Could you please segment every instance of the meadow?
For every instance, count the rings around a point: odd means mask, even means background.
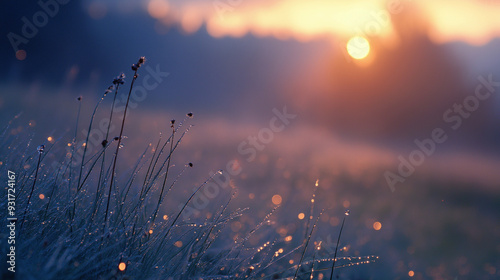
[[[347,248],[340,245],[345,222],[349,223],[349,210],[341,210],[342,222],[333,228],[335,238],[324,241],[316,238],[318,224],[324,212],[339,211],[333,207],[320,209],[314,204],[319,181],[309,194],[311,203],[299,206],[305,211],[292,233],[283,232],[281,219],[274,219],[275,213],[280,211],[281,197],[273,197],[274,206],[261,220],[250,214],[247,207],[234,201],[239,189],[224,176],[224,172],[234,173],[238,165],[228,165],[228,169],[213,172],[192,189],[184,186],[182,180],[197,163],[178,161],[175,155],[178,148],[189,135],[195,115],[189,111],[180,121],[169,120],[170,127],[153,143],[144,143],[139,157],[132,163],[120,154],[129,147],[124,145],[128,137],[123,133],[127,124],[127,113],[135,82],[141,79],[141,68],[146,61],[143,56],[131,67],[132,75],[119,74],[104,92],[88,117],[81,113],[84,96],[78,97],[75,103],[74,127],[56,137],[49,137],[42,143],[35,143],[33,135],[26,132],[15,134],[10,132],[16,124],[18,116],[10,120],[0,136],[2,158],[0,164],[2,182],[8,182],[8,198],[0,202],[2,220],[15,219],[13,230],[3,231],[0,239],[5,240],[15,232],[11,246],[2,246],[2,279],[17,279],[334,279],[338,269],[375,262],[378,256],[351,256],[344,253]],[[127,98],[123,106],[117,106],[117,98],[123,90]],[[211,200],[200,206],[201,192]],[[77,132],[86,127],[87,135],[82,140]],[[231,186],[222,188],[220,182],[225,182]],[[96,117],[100,111],[108,118]],[[248,230],[239,231],[242,226]]]

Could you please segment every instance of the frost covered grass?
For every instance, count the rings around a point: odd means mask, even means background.
[[[207,178],[184,199],[179,208],[164,215],[163,206],[174,201],[170,196],[186,170],[194,167],[191,162],[186,163],[172,175],[173,158],[176,150],[191,128],[192,113],[188,113],[181,122],[171,121],[169,136],[164,139],[161,135],[155,145],[147,144],[138,160],[126,170],[118,170],[130,95],[145,59],[141,57],[132,67],[133,73],[124,110],[117,112],[114,105],[121,85],[125,84],[125,75],[119,75],[97,103],[90,118],[87,137],[80,146],[77,132],[80,122],[81,97],[79,96],[74,138],[68,143],[63,137],[48,140],[36,148],[32,140],[34,135],[12,135],[8,133],[11,120],[0,136],[1,150],[0,177],[4,183],[8,169],[16,173],[17,252],[16,275],[18,279],[269,279],[311,279],[319,277],[333,277],[334,269],[374,261],[374,256],[361,257],[325,258],[316,257],[322,244],[310,245],[319,216],[313,222],[314,195],[312,201],[310,218],[304,228],[304,238],[291,242],[291,238],[282,238],[266,228],[276,208],[250,230],[233,239],[226,229],[229,223],[245,215],[245,208],[228,209],[237,193],[235,189],[220,200],[214,200],[210,214],[203,218],[183,219],[183,214],[195,195],[222,170]],[[105,137],[97,148],[89,149],[90,132],[95,124],[94,120],[102,102],[109,94],[113,96]],[[248,240],[261,231],[265,237],[260,246],[250,246]],[[110,135],[110,126],[116,122],[120,129],[117,136]],[[301,255],[300,261],[294,263],[290,257],[295,254]],[[7,209],[7,200],[0,201],[1,209]],[[0,211],[2,220],[6,220],[6,211]],[[336,255],[340,239],[340,230],[335,250]],[[4,277],[12,276],[3,268]],[[7,234],[2,232],[1,240],[5,240]],[[3,259],[7,255],[2,251]]]

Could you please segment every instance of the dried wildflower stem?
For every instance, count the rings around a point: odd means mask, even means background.
[[[152,155],[150,163],[146,172],[146,173],[140,195],[139,197],[142,197],[143,192],[146,185],[148,179],[148,175],[150,171],[153,164],[154,158],[155,160],[156,153],[158,150],[158,148],[162,138],[162,134],[160,132],[160,136],[159,138],[156,146],[153,151],[153,155]]]
[[[69,165],[69,175],[68,194],[68,200],[70,200],[71,192],[72,179],[73,169],[72,167],[73,163],[73,157],[75,153],[76,140],[77,138],[79,121],[81,109],[81,102],[82,98],[81,96],[77,98],[77,101],[79,101],[77,116],[76,120],[75,131],[74,137],[72,141],[72,150]]]
[[[213,177],[217,174],[221,174],[219,173],[223,171],[219,171],[215,173],[214,173],[195,190],[184,204],[174,219],[172,223],[165,233],[158,246],[155,255],[154,253],[153,261],[157,257],[165,240],[167,239],[168,235],[187,206],[193,198],[203,186],[205,186],[211,179],[212,181]],[[143,261],[146,256],[148,254],[144,254]]]
[[[161,204],[164,191],[167,179],[173,151],[173,147],[175,131],[174,125],[175,121],[173,119],[171,122],[172,134],[170,144],[170,150],[167,164],[166,168],[166,172],[162,186],[162,187],[158,201],[157,206],[152,219],[152,223],[153,225],[156,218]],[[169,190],[170,192],[170,187]]]
[[[132,79],[124,111],[122,122],[115,153],[113,163],[111,178],[109,185],[108,197],[107,202],[105,214],[104,225],[103,229],[105,230],[107,222],[108,217],[109,205],[111,196],[112,188],[114,181],[117,159],[121,143],[126,117],[128,107],[132,90],[135,82],[138,76],[137,72],[140,66],[144,63],[145,59],[144,57],[141,57],[138,63],[133,65],[132,68],[134,71],[134,75]]]
[[[306,240],[305,241],[304,249],[301,256],[297,269],[293,278],[295,280],[297,279],[297,276],[303,261],[309,243],[315,228],[316,228],[318,222],[324,211],[324,209],[323,209],[318,216],[315,222],[312,227],[312,228]]]
[[[311,204],[309,217],[307,220],[306,226],[304,234],[304,239],[306,238],[309,231],[310,224],[313,218],[314,209],[316,193],[318,188],[319,182],[319,180],[317,180],[315,184],[315,188],[311,199]]]
[[[45,212],[44,217],[44,221],[47,217],[47,216],[50,206],[55,190],[57,186],[57,183],[59,175],[61,172],[62,167],[63,166],[59,167],[55,177],[53,186],[52,187],[51,193],[49,197],[48,203],[47,203]]]
[[[92,114],[91,117],[85,142],[84,143],[84,149],[80,166],[76,195],[80,191],[81,187],[80,185],[82,176],[82,174],[84,167],[85,158],[88,147],[88,143],[93,122],[95,118],[95,115],[99,106],[102,102],[108,91],[106,91],[96,105]]]
[[[196,275],[196,270],[201,259],[205,254],[207,251],[211,246],[213,242],[209,242],[209,238],[210,238],[213,231],[215,229],[226,210],[232,200],[236,195],[236,190],[234,190],[230,197],[225,205],[223,205],[221,210],[210,226],[210,227],[209,231],[205,234],[205,238],[198,251],[196,254],[196,258],[189,264],[187,270],[188,270],[187,275],[193,276]]]
[[[140,156],[139,159],[132,170],[131,171],[131,175],[127,183],[125,184],[126,186],[121,194],[118,195],[121,200],[118,207],[117,214],[118,217],[122,216],[122,221],[126,220],[125,215],[126,214],[122,211],[133,183],[140,171],[144,165],[144,164],[141,165],[142,160],[145,156],[146,153],[149,148],[148,146]]]
[[[314,252],[313,256],[311,269],[310,280],[313,280],[314,274],[314,267],[316,259],[317,251],[319,251],[321,247],[322,241],[320,241],[317,247]]]
[[[108,144],[107,146],[108,142],[109,133],[112,121],[114,110],[116,100],[120,84],[124,83],[123,82],[124,75],[122,73],[117,80],[116,78],[112,83],[116,85],[109,118],[108,123],[107,130],[105,138],[102,143],[103,147],[103,152],[102,161],[100,169],[97,187],[96,193],[96,197],[94,203],[94,207],[92,217],[93,218],[98,210],[98,204],[100,193],[101,181],[103,174],[105,163],[106,150],[109,145]],[[103,182],[105,182],[105,179],[103,179]]]
[[[181,135],[174,145],[173,150],[172,148],[172,153],[170,153],[161,165],[159,169],[156,173],[153,179],[152,179],[147,187],[144,192],[143,195],[141,202],[142,202],[148,193],[153,187],[154,186],[156,181],[161,174],[161,172],[167,163],[169,158],[174,151],[175,151],[185,135],[189,131],[192,126],[191,124]],[[164,146],[162,149],[169,143],[169,139],[163,146]]]
[[[172,135],[173,137],[173,133],[162,146],[162,148],[161,148],[156,156],[156,161],[155,159],[153,166],[152,164],[151,172],[147,181],[145,181],[147,186],[150,188],[150,183],[156,181],[156,180],[158,176],[161,172],[165,163],[161,166],[155,177],[152,179],[153,174],[160,157],[162,155],[165,148],[169,142],[173,142]],[[170,156],[170,153],[167,157],[167,161]],[[156,155],[153,155],[153,159],[155,156]],[[149,174],[146,174],[146,178],[148,175]]]
[[[336,247],[334,255],[332,267],[331,269],[330,280],[333,280],[334,271],[336,259],[338,248],[341,236],[345,221],[346,217],[348,214],[348,210],[347,210],[345,215],[344,216],[341,227],[337,241]]]
[[[187,163],[184,167],[179,173],[172,183],[171,182],[169,189],[167,190],[167,194],[170,191],[184,173],[187,168],[187,167],[191,167],[194,165],[191,163]],[[133,209],[129,211],[129,214],[122,219],[127,220],[135,213],[137,213],[142,201],[140,198],[139,200],[135,205]],[[135,217],[131,233],[135,236],[138,219],[138,217],[136,214]],[[144,228],[144,227],[145,226],[141,227]]]
[[[103,156],[106,150],[110,145],[108,145],[102,149],[102,150],[96,154],[96,158],[91,165],[88,172],[86,174],[81,182],[82,183],[78,186],[80,191],[83,187],[83,186],[89,177],[98,161],[101,156]],[[92,159],[93,157],[87,162],[88,164]],[[78,192],[77,193],[78,195]],[[76,197],[75,198],[76,200]]]
[[[166,163],[163,163],[153,180],[152,177],[155,169],[160,157],[165,149],[165,148],[169,142],[173,144],[174,133],[181,128],[186,119],[180,122],[176,129],[173,128],[173,123],[172,124],[173,133],[170,136],[162,146],[161,149],[158,149],[159,145],[161,142],[161,134],[155,149],[151,160],[150,165],[146,174],[143,187],[141,190],[141,198],[143,194],[143,191],[147,189],[146,186],[150,186],[151,178],[153,182],[155,181]],[[167,161],[169,159],[173,152],[184,135],[187,131],[183,133],[178,141],[167,157]],[[193,113],[188,113],[186,117],[193,118]],[[173,119],[172,122],[175,122]],[[158,154],[155,153],[158,152]]]
[[[95,115],[99,106],[110,89],[109,87],[108,89],[103,95],[96,105],[93,112],[89,125],[87,134],[86,139],[84,143],[84,149],[83,153],[79,170],[78,182],[73,205],[73,209],[72,213],[73,217],[74,218],[76,210],[76,198],[82,187],[83,187],[84,183],[81,183],[82,175],[84,167],[86,153],[87,151],[90,134],[92,127],[93,122],[95,118]],[[90,170],[91,172],[93,169],[93,165]],[[90,173],[89,171],[89,173],[85,179],[87,178]]]
[[[35,175],[32,187],[30,192],[25,210],[23,214],[23,217],[21,221],[19,232],[19,235],[23,227],[30,204],[31,198],[33,194],[37,180],[39,169],[42,157],[43,149],[43,145],[38,149],[39,155],[36,168]]]

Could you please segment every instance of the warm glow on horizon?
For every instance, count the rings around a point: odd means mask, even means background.
[[[152,0],[148,2],[147,10],[148,8],[148,13],[154,18],[162,18],[167,16],[169,12],[169,3],[165,0]]]
[[[367,39],[363,37],[357,36],[355,36],[349,40],[346,46],[347,51],[350,56],[355,59],[362,59],[368,56],[368,55],[370,51],[370,45]]]
[[[394,18],[410,17],[418,21],[413,27],[424,32],[436,43],[444,43],[452,41],[464,41],[474,45],[482,45],[496,37],[500,37],[500,19],[497,15],[500,10],[500,5],[493,3],[479,3],[473,0],[454,2],[448,0],[438,1],[423,0],[419,1],[376,0],[344,1],[320,0],[312,2],[296,0],[273,0],[266,2],[264,10],[262,1],[241,3],[235,1],[193,2],[195,1],[177,2],[162,0],[147,0],[146,8],[151,17],[166,25],[176,24],[187,34],[198,31],[204,24],[210,36],[217,38],[227,36],[239,38],[248,34],[258,37],[272,37],[282,40],[292,39],[303,42],[321,39],[346,40],[356,35],[371,39],[378,37],[389,43],[398,40]],[[408,25],[402,25],[401,28],[408,29]],[[408,32],[412,30],[401,30]]]

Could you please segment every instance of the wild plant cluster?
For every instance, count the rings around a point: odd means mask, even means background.
[[[276,208],[251,230],[234,240],[224,231],[229,223],[245,214],[245,209],[227,210],[236,194],[236,190],[218,205],[212,205],[212,214],[194,221],[182,219],[182,215],[194,197],[218,172],[196,187],[172,215],[162,215],[162,206],[171,202],[170,194],[185,170],[194,167],[189,161],[173,177],[171,169],[173,155],[192,125],[187,125],[194,116],[189,112],[181,122],[171,121],[169,136],[145,147],[144,151],[135,164],[125,171],[118,172],[117,166],[120,161],[120,154],[131,93],[146,58],[142,57],[132,67],[133,72],[124,109],[117,113],[115,105],[119,91],[123,90],[126,78],[123,73],[116,77],[97,103],[90,118],[87,137],[82,143],[77,139],[82,97],[78,99],[78,110],[74,137],[69,143],[62,138],[52,139],[41,145],[33,144],[31,135],[11,135],[9,130],[12,120],[0,135],[1,151],[0,168],[2,184],[7,181],[8,170],[16,174],[15,192],[16,234],[16,279],[294,279],[333,278],[335,268],[375,261],[376,257],[336,257],[338,247],[347,212],[344,218],[335,249],[335,255],[328,258],[317,257],[321,244],[313,244],[311,239],[319,218],[309,220],[305,229],[304,239],[293,244],[269,231],[260,246],[250,246],[248,240],[259,231],[265,231]],[[95,125],[95,116],[105,98],[112,98],[105,136],[98,148],[88,149],[90,132]],[[7,219],[7,199],[1,199],[0,204],[2,221]],[[110,135],[111,124],[119,126],[119,135]],[[13,278],[4,266],[2,270],[3,279]],[[298,262],[290,261],[293,253],[301,256]],[[6,256],[8,246],[2,246],[2,259]],[[1,234],[2,241],[7,239],[8,233],[4,230]]]

